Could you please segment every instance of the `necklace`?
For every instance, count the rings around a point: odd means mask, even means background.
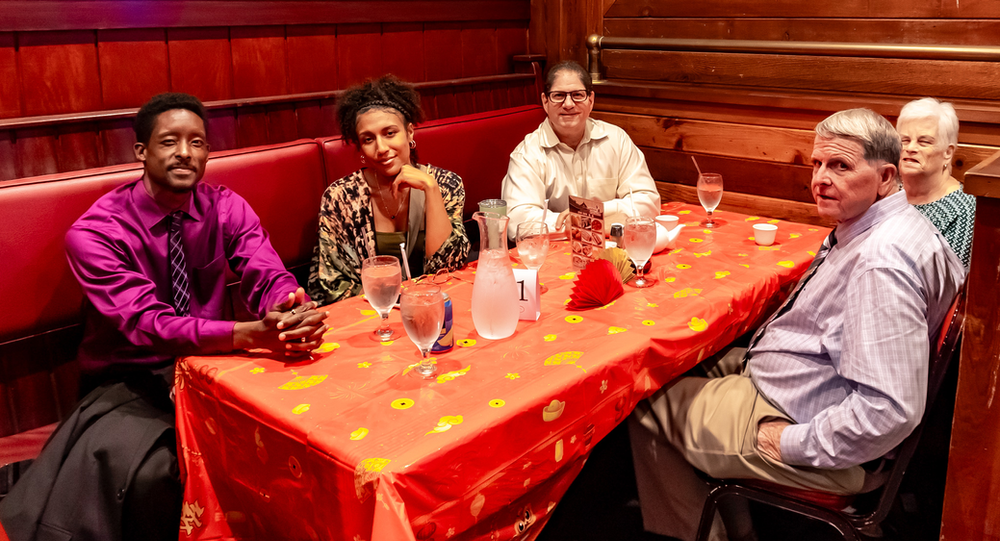
[[[390,212],[384,201],[381,188],[376,182],[373,182],[374,186],[372,189],[376,192],[376,197],[379,204],[390,219],[394,221],[400,210],[403,198],[402,193],[397,201],[396,209],[395,212]]]

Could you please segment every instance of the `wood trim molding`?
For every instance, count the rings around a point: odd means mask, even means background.
[[[86,122],[119,120],[132,118],[138,113],[138,108],[109,110],[30,117],[20,117],[0,120],[0,130],[7,130],[82,123]],[[335,100],[344,90],[329,91],[240,99],[210,101],[204,103],[206,110],[235,109],[308,101]],[[520,81],[535,81],[536,75],[532,73],[516,73],[413,83],[413,86],[419,91],[443,88]]]
[[[0,31],[37,31],[94,29],[201,27],[217,27],[259,25],[265,21],[269,25],[299,25],[369,23],[528,20],[530,16],[530,0],[487,0],[472,2],[465,0],[350,0],[330,1],[308,0],[162,0],[141,2],[117,0],[6,0],[0,3]]]

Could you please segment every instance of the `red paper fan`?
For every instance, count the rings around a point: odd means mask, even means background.
[[[568,310],[579,311],[604,306],[621,296],[624,292],[619,272],[609,260],[599,259],[591,262],[582,270],[578,274],[570,296],[571,300],[567,305]]]

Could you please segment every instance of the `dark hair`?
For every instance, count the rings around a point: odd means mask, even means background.
[[[370,79],[361,84],[347,89],[337,101],[337,114],[341,132],[345,142],[353,143],[360,150],[360,144],[357,128],[358,116],[372,109],[379,109],[397,113],[401,115],[406,124],[416,124],[424,119],[420,103],[420,96],[414,88],[390,73],[378,79]],[[411,152],[411,161],[416,163],[416,154],[414,148]]]
[[[571,60],[566,60],[557,63],[550,68],[548,72],[545,84],[545,92],[548,93],[553,85],[558,74],[565,71],[573,73],[577,75],[587,91],[588,95],[593,91],[593,84],[590,74],[578,63]]]
[[[199,116],[205,124],[206,132],[208,127],[205,108],[198,98],[184,93],[162,93],[153,97],[140,108],[133,125],[137,142],[145,144],[149,143],[156,120],[160,114],[170,110],[181,109],[189,110]]]

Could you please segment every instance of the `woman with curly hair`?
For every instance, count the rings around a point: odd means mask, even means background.
[[[413,88],[390,74],[348,89],[338,101],[337,114],[345,144],[351,143],[358,149],[363,167],[331,184],[322,198],[319,219],[319,240],[310,269],[308,288],[310,297],[324,305],[361,293],[362,287],[360,273],[363,260],[374,255],[393,255],[407,258],[411,272],[433,273],[441,269],[453,270],[464,265],[470,247],[462,221],[465,195],[461,178],[454,173],[431,165],[418,165],[414,127],[422,118],[419,95]],[[400,254],[400,244],[405,241],[406,254]]]

